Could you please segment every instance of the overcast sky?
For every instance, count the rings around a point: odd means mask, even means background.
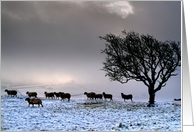
[[[12,82],[52,84],[67,83],[65,82],[73,81],[78,84],[86,85],[87,84],[98,84],[98,86],[106,88],[111,87],[117,89],[112,86],[128,88],[132,94],[134,89],[129,87],[140,87],[145,90],[145,94],[147,94],[147,88],[141,82],[131,81],[127,84],[123,85],[116,82],[110,82],[108,78],[103,75],[105,75],[104,71],[100,70],[103,66],[102,63],[105,59],[105,55],[101,54],[101,50],[105,48],[105,42],[99,39],[99,36],[104,36],[109,33],[120,35],[122,30],[133,31],[142,34],[148,34],[152,35],[157,39],[161,41],[170,40],[181,41],[181,2],[152,2],[154,1],[146,2],[139,1],[135,2],[121,2],[111,1],[107,2],[103,1],[97,2],[84,2],[78,1],[70,2],[66,1],[50,2],[19,2],[3,1],[1,4],[1,77],[2,81],[7,80],[11,80]],[[168,93],[170,97],[172,94],[176,97],[181,97],[181,71],[177,71],[179,75],[171,78],[164,89],[161,90],[161,93]],[[136,91],[141,89],[136,88]]]

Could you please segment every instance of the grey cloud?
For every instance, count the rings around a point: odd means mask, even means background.
[[[181,41],[181,9],[181,2],[173,2],[165,1],[167,2],[155,1],[148,1],[150,2],[144,1],[146,2],[131,2],[132,6],[137,7],[133,9],[136,15],[135,15],[133,21],[129,16],[129,21],[131,21],[132,25],[133,26],[128,28],[128,29],[132,29],[140,33],[140,32],[146,34],[150,34],[162,41],[169,40],[169,39],[179,41]]]
[[[20,1],[22,2],[3,1],[1,4],[1,36],[1,70],[2,78],[17,80],[16,78],[23,80],[41,80],[40,77],[50,80],[56,76],[69,76],[69,81],[73,80],[76,82],[89,82],[98,83],[102,82],[102,85],[110,86],[108,78],[104,78],[104,72],[100,70],[102,67],[102,63],[104,60],[104,55],[100,53],[104,46],[105,42],[100,40],[98,37],[103,36],[108,33],[121,34],[121,30],[125,29],[129,31],[133,30],[141,34],[150,34],[162,41],[170,39],[177,41],[181,41],[181,2],[134,2],[130,1],[129,3],[133,8],[133,13],[129,13],[127,17],[123,18],[116,13],[111,13],[107,8],[105,2],[63,2],[65,1],[41,2],[28,2]],[[176,80],[180,81],[181,76],[177,76],[171,83]],[[129,85],[135,85],[135,83],[129,83]]]

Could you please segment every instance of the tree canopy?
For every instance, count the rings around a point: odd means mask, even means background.
[[[134,79],[134,80],[143,82],[148,88],[149,94],[154,94],[159,90],[166,85],[166,83],[171,76],[175,76],[178,74],[174,72],[178,69],[177,68],[181,66],[181,51],[180,42],[177,42],[169,40],[164,42],[159,41],[152,36],[147,34],[147,35],[135,33],[134,31],[128,32],[124,30],[121,35],[117,36],[111,33],[104,36],[105,37],[100,36],[101,39],[106,41],[105,48],[102,52],[106,54],[104,65],[102,70],[103,70],[107,73],[104,75],[109,77],[111,81],[118,81],[121,83],[126,83],[130,80]]]

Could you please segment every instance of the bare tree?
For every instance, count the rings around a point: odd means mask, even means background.
[[[102,70],[103,70],[107,73],[104,75],[109,77],[111,81],[118,81],[121,83],[126,83],[130,80],[134,79],[134,80],[143,82],[147,86],[149,95],[149,106],[154,106],[155,97],[155,93],[163,87],[165,87],[166,83],[171,76],[176,76],[175,72],[177,68],[181,66],[181,51],[180,42],[171,41],[167,41],[163,42],[156,40],[153,36],[149,35],[140,35],[134,32],[135,31],[127,32],[124,29],[121,36],[117,36],[113,34],[107,34],[104,37],[100,36],[101,40],[106,40],[105,49],[101,52],[106,54],[104,65]]]

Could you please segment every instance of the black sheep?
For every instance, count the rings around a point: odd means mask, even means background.
[[[95,99],[95,95],[97,95],[93,92],[90,93],[84,92],[84,95],[86,95],[88,100],[88,98],[91,99]]]
[[[9,90],[5,89],[5,93],[6,91],[9,97],[9,95],[13,96],[12,95],[17,97],[17,91],[15,90]]]
[[[35,92],[28,92],[27,90],[26,95],[27,93],[29,97],[37,97],[37,93]]]
[[[54,92],[54,94],[56,98],[56,99],[60,97],[60,92],[58,93]]]
[[[37,98],[31,98],[33,99],[27,98],[26,97],[25,101],[28,101],[29,105],[27,106],[29,107],[31,103],[34,108],[34,104],[38,104],[38,108],[40,105],[43,107],[41,99]]]
[[[126,95],[122,93],[121,94],[121,95],[125,102],[125,98],[126,100],[131,99],[131,102],[133,102],[132,99],[133,98],[132,94]]]
[[[107,99],[105,98],[112,100],[113,102],[112,97],[114,97],[110,94],[106,94],[105,92],[101,93],[103,94],[105,100]]]
[[[61,93],[63,92],[60,93],[61,101],[63,100],[63,102],[65,98],[66,99],[67,98],[69,103],[71,96],[69,93]]]
[[[95,97],[95,99],[102,99],[102,94],[96,94]]]
[[[51,93],[44,92],[46,98],[52,98],[53,100],[54,96],[54,93],[51,92]]]
[[[174,101],[181,101],[181,98],[177,99],[174,99]]]

